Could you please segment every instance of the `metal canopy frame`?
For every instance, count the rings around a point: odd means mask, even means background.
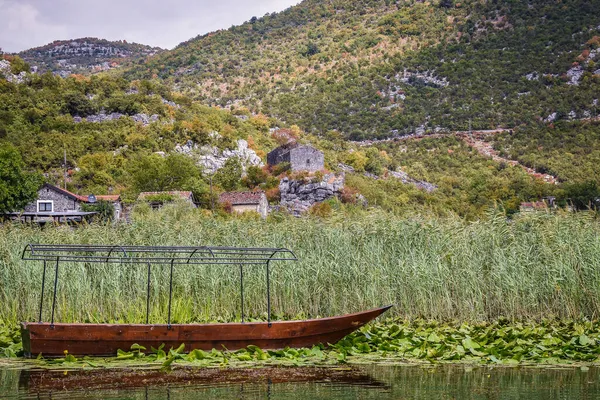
[[[146,324],[149,324],[151,266],[158,264],[170,265],[168,315],[168,328],[171,328],[171,309],[173,285],[173,274],[175,265],[238,265],[240,278],[241,312],[241,322],[244,323],[244,306],[243,267],[250,265],[264,265],[266,270],[267,311],[269,328],[271,324],[270,273],[270,261],[297,261],[297,257],[291,250],[283,248],[255,248],[233,247],[191,246],[134,246],[67,244],[62,245],[48,244],[27,244],[22,253],[22,260],[43,261],[42,288],[40,298],[39,320],[41,324],[42,318],[44,292],[48,263],[55,263],[54,286],[51,317],[51,327],[54,327],[54,317],[56,305],[57,284],[59,277],[59,263],[96,263],[143,264],[147,265],[147,283]]]

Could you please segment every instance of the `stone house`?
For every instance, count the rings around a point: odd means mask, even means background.
[[[98,201],[106,201],[112,204],[114,208],[114,220],[122,219],[122,207],[121,200],[119,195],[112,195],[84,196],[75,194],[65,189],[46,183],[38,190],[38,195],[36,200],[26,205],[22,212],[11,213],[11,217],[28,220],[32,222],[44,222],[52,220],[59,222],[76,222],[81,221],[95,214],[95,212],[87,212],[82,209],[82,204],[93,204]]]
[[[260,191],[252,192],[247,191],[245,192],[225,192],[219,195],[219,203],[225,205],[227,204],[231,206],[231,210],[236,213],[253,212],[257,212],[264,218],[266,218],[268,211],[268,201],[264,192]]]
[[[529,212],[542,211],[546,211],[549,209],[547,204],[543,201],[540,201],[536,202],[522,202],[520,205],[520,212]]]
[[[177,201],[181,201],[189,204],[194,207],[196,207],[196,202],[192,192],[190,191],[162,191],[158,192],[142,192],[138,195],[137,202],[147,202],[153,209],[157,209],[168,203],[172,203]]]
[[[297,143],[291,143],[279,147],[271,151],[267,156],[267,161],[270,166],[274,166],[285,162],[289,163],[292,171],[305,171],[314,172],[324,169],[324,156],[322,152],[309,145],[301,145]]]

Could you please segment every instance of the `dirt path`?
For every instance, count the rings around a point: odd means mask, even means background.
[[[451,136],[455,136],[461,138],[464,142],[478,151],[483,156],[488,157],[497,162],[505,163],[512,166],[519,166],[531,176],[553,184],[558,184],[558,179],[553,175],[539,173],[515,160],[502,157],[493,148],[491,142],[484,141],[485,137],[498,134],[512,131],[512,129],[497,128],[493,130],[461,131],[446,132],[427,135],[419,135],[413,134],[397,137],[375,140],[355,141],[354,143],[361,147],[374,145],[379,143],[398,142],[413,140],[422,140],[428,138],[439,138]]]
[[[500,163],[505,163],[514,166],[519,166],[528,174],[533,177],[540,179],[548,183],[557,184],[559,183],[558,179],[554,176],[547,174],[538,173],[535,170],[524,165],[515,160],[501,157],[496,150],[492,148],[492,143],[484,141],[482,136],[474,134],[461,134],[456,136],[461,137],[464,142],[478,151],[482,156],[491,158],[493,160]]]

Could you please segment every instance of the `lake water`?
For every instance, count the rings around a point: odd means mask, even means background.
[[[169,373],[157,371],[46,371],[17,369],[0,366],[0,398],[19,399],[214,399],[496,399],[600,399],[600,368],[467,367],[446,365],[434,367],[414,366],[379,366],[336,368],[267,368],[247,370],[233,370],[179,369]]]

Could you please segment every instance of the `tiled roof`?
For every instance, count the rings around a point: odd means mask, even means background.
[[[232,205],[240,205],[255,204],[259,204],[261,199],[264,195],[264,191],[259,191],[253,192],[248,191],[244,192],[225,192],[219,195],[219,203],[228,203]]]
[[[120,195],[97,195],[95,196],[97,200],[112,202],[116,202],[120,200]]]
[[[84,202],[87,202],[87,196],[83,196],[75,194],[65,189],[46,183],[44,186],[49,188],[50,189],[67,196],[73,199]]]
[[[158,192],[141,192],[138,197],[138,199],[143,199],[147,197],[161,195],[170,195],[175,197],[179,197],[186,200],[193,196],[191,191],[160,191]]]
[[[534,208],[539,209],[546,208],[548,207],[546,203],[542,201],[537,201],[539,202],[522,202],[520,206],[524,208]]]
[[[62,188],[46,183],[44,186],[50,189],[67,196],[75,200],[86,203],[89,203],[89,196],[79,195]],[[120,200],[120,195],[95,195],[96,199],[99,200],[107,201],[111,202],[115,202]]]

